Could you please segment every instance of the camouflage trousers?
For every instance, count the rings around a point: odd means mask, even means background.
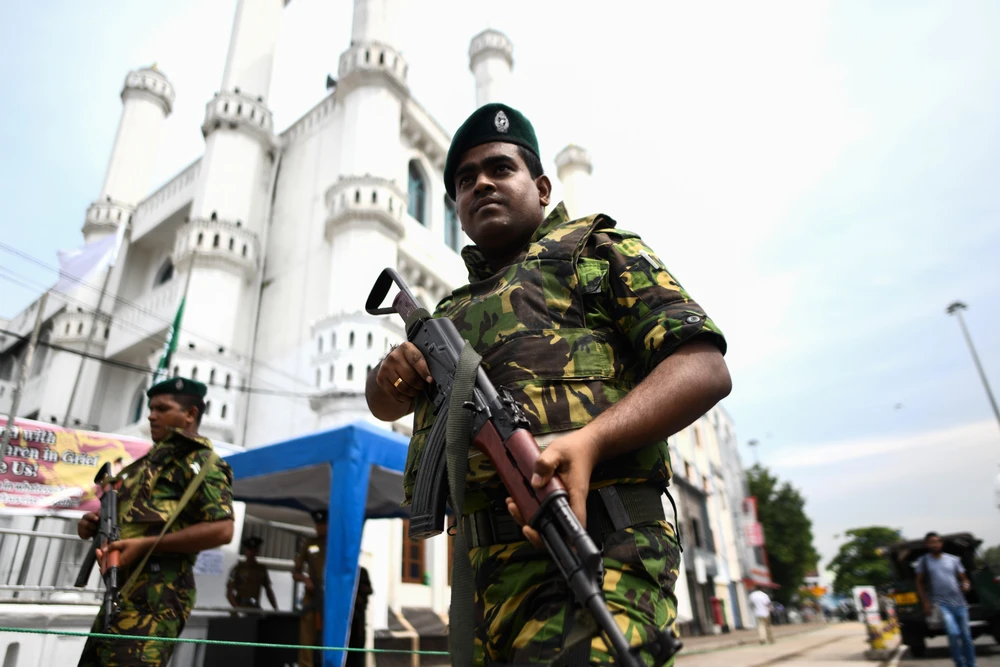
[[[550,664],[582,633],[590,643],[589,665],[606,665],[614,662],[589,613],[580,610],[555,563],[547,553],[525,541],[471,549],[470,554],[475,578],[476,600],[475,664]],[[668,522],[662,521],[638,525],[609,535],[604,540],[604,574],[603,591],[609,608],[631,646],[636,647],[652,640],[658,631],[668,628],[676,620],[676,600],[673,591],[679,570],[680,556],[673,528]],[[644,658],[651,664],[651,658],[644,654]]]
[[[178,637],[194,605],[196,596],[194,575],[189,567],[167,567],[151,562],[139,577],[128,599],[122,601],[108,633],[144,637]],[[87,640],[78,667],[146,667],[167,665],[176,643],[127,639],[116,640],[91,638]],[[102,606],[90,631],[103,634],[104,611]]]

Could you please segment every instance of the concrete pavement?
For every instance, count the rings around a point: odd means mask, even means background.
[[[752,639],[754,643],[742,644],[732,643],[711,648],[700,646],[697,637],[686,641],[685,650],[677,659],[678,667],[764,667],[780,663],[784,667],[793,667],[823,663],[825,667],[863,667],[868,664],[874,667],[881,663],[865,660],[864,653],[868,646],[863,624],[852,622],[828,624],[804,624],[800,626],[780,626],[776,629],[787,627],[799,627],[799,632],[787,630],[777,636],[775,644],[757,645],[755,631]]]
[[[922,658],[912,657],[907,649],[901,656],[900,667],[950,667],[954,665],[951,659],[946,636],[927,639],[927,648],[926,655]],[[992,637],[986,636],[980,636],[976,642],[977,667],[1000,667],[1000,647]]]

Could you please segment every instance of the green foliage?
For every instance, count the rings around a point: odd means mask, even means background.
[[[750,493],[757,498],[758,517],[763,527],[772,580],[781,586],[773,595],[774,599],[786,605],[797,595],[807,573],[817,568],[818,554],[814,549],[810,518],[804,512],[805,500],[789,482],[782,483],[765,468],[755,464],[747,473]]]
[[[987,548],[987,549],[982,552],[982,558],[986,566],[996,575],[1000,575],[1000,545]]]
[[[871,526],[848,530],[845,534],[846,542],[842,544],[837,555],[828,566],[835,574],[834,591],[839,594],[849,594],[854,586],[869,585],[875,586],[880,592],[885,592],[892,585],[894,578],[890,562],[879,550],[901,539],[901,530],[881,526]]]

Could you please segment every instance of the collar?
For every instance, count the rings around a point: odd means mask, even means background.
[[[461,254],[469,273],[469,282],[472,283],[484,280],[496,274],[495,270],[491,269],[489,263],[476,245],[469,245],[462,249]],[[532,243],[536,242],[553,232],[558,227],[570,221],[568,213],[563,202],[559,202],[552,210],[535,231],[525,249]],[[523,251],[515,259],[514,261],[522,255]]]
[[[168,443],[178,445],[192,445],[196,448],[205,448],[211,450],[213,449],[212,443],[210,439],[193,432],[171,427],[168,430],[168,435],[156,445],[164,445]]]

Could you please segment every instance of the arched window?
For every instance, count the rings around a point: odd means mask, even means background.
[[[197,366],[193,366],[191,374],[190,379],[195,380],[197,380],[197,376],[198,372]]]
[[[84,325],[81,321],[78,325],[77,332],[78,334],[82,334],[83,333]]]
[[[349,348],[353,348],[354,347],[355,339],[355,334],[352,330],[349,335]]]
[[[146,395],[145,397],[146,388],[144,384],[139,386],[133,399],[130,414],[131,419],[129,423],[135,423],[141,420],[146,401]]]
[[[373,345],[373,334],[369,332],[367,335],[367,349],[371,349]]]
[[[173,278],[174,270],[174,266],[171,260],[168,257],[161,266],[156,275],[153,285],[154,287],[165,283],[169,281]]]
[[[330,364],[329,369],[329,381],[333,383],[334,377],[334,373],[335,371],[334,364]]]
[[[458,251],[460,242],[460,226],[455,203],[451,200],[449,196],[445,195],[444,201],[445,215],[445,243],[453,250]]]
[[[220,244],[220,234],[215,234],[213,240],[213,248],[218,248]]]
[[[210,386],[215,384],[215,376],[216,372],[214,368],[210,369],[209,382]]]
[[[225,404],[224,403],[221,409],[220,418],[225,420],[226,416],[227,410],[227,405]]]
[[[427,226],[426,205],[426,197],[427,191],[426,180],[421,169],[416,160],[411,160],[409,164],[408,193],[409,196],[408,213],[421,224]]]
[[[336,345],[337,339],[336,333],[332,333],[331,336],[331,347],[332,349],[336,349]]]
[[[349,364],[347,370],[347,381],[352,381],[353,379],[353,365]]]
[[[323,350],[323,341],[322,337],[318,337],[318,353],[322,354]]]
[[[179,366],[175,366],[173,370],[173,377],[178,377],[179,375]]]
[[[227,374],[226,377],[225,382],[225,386],[224,384],[225,389],[230,389],[231,383],[231,374]]]
[[[211,401],[210,400],[205,402],[205,416],[208,416],[210,412],[211,405]]]

